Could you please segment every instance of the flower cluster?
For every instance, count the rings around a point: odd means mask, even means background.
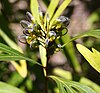
[[[45,20],[44,19],[42,12],[39,9],[40,13],[39,11],[40,16],[39,19],[42,25],[42,28],[41,26],[35,19],[32,15],[32,14],[28,12],[27,11],[26,16],[28,20],[29,21],[23,20],[20,22],[22,27],[23,27],[23,35],[19,36],[19,41],[23,43],[27,43],[29,44],[31,48],[38,48],[39,46],[40,45],[41,45],[47,49],[53,48],[57,50],[57,49],[61,47],[61,46],[59,43],[58,45],[55,43],[57,39],[58,39],[67,33],[67,31],[68,31],[66,26],[69,24],[69,18],[64,16],[61,16],[54,21],[51,27],[49,27],[50,23],[49,14],[46,15],[46,20]],[[46,24],[44,24],[44,21],[47,21],[46,22]]]

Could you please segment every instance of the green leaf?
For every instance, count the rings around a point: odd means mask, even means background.
[[[72,73],[69,71],[64,70],[60,68],[54,68],[53,71],[54,74],[58,76],[62,77],[69,80],[72,80]],[[66,78],[66,76],[67,76],[67,77]]]
[[[16,50],[7,46],[7,45],[0,43],[0,51],[2,51],[9,54],[15,55],[19,55],[23,56],[23,54]]]
[[[21,53],[22,49],[13,41],[0,29],[0,35],[6,42],[9,46],[15,49],[18,49]]]
[[[63,2],[58,9],[52,19],[50,23],[50,27],[49,27],[50,29],[55,19],[57,19],[61,14],[71,1],[72,0],[64,0]]]
[[[40,44],[39,49],[41,61],[43,66],[46,67],[47,58],[46,55],[46,49],[41,45]]]
[[[32,14],[37,22],[40,23],[39,17],[39,13],[38,8],[39,8],[37,0],[30,0],[30,7]]]
[[[95,29],[97,30],[93,30],[85,32],[84,32],[76,36],[63,45],[62,47],[64,47],[71,42],[75,40],[80,38],[92,36],[91,37],[99,38],[100,40],[100,29]]]
[[[49,15],[50,20],[51,18],[52,17],[57,6],[59,2],[59,0],[51,0],[51,1],[48,8],[46,13],[45,16],[45,21],[46,19],[47,12]]]
[[[39,51],[41,60],[43,67],[46,67],[47,59],[46,54],[47,56],[46,49],[41,45],[39,45]],[[46,75],[46,72],[44,68],[44,75]]]
[[[100,86],[98,85],[94,82],[87,78],[83,77],[82,76],[79,82],[80,82],[80,83],[88,86],[92,88],[96,93],[100,93]]]
[[[59,89],[59,93],[97,93],[95,92],[90,88],[87,86],[81,84],[77,82],[71,81],[69,81],[65,79],[59,77],[53,76],[48,76],[51,78],[56,82]]]
[[[41,24],[40,17],[39,8],[38,1],[36,0],[30,0],[30,7],[33,17],[34,15],[35,20],[41,27],[43,30],[43,25]]]
[[[87,48],[80,44],[78,44],[76,45],[78,50],[84,57],[94,69],[96,69],[100,74],[100,52],[99,52],[93,48],[92,49],[93,52],[92,52]]]
[[[13,86],[12,86],[0,81],[0,93],[25,93],[25,92]]]
[[[93,30],[85,32],[73,38],[79,38],[91,36],[91,37],[100,38],[100,29],[96,29],[98,30]]]
[[[25,55],[16,50],[5,45],[1,43],[0,44],[0,51],[5,52],[3,53],[8,53],[6,54],[0,54],[0,61],[9,61],[22,60],[26,60],[31,62],[35,64],[42,65],[37,62],[25,56],[23,56]]]
[[[37,64],[41,66],[41,64],[25,56],[19,56],[21,55],[17,56],[19,55],[13,55],[9,54],[11,55],[5,54],[0,54],[0,61],[15,61],[22,60],[26,60],[33,63],[33,64]]]

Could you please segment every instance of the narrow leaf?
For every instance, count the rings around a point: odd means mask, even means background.
[[[31,59],[26,57],[26,56],[24,56],[25,55],[12,48],[11,48],[1,43],[0,43],[0,51],[4,52],[4,53],[7,53],[7,54],[0,54],[0,59],[1,61],[15,61],[16,60],[18,61],[18,60],[27,60],[35,64],[41,65],[41,64],[39,64],[39,63]],[[15,57],[13,58],[13,57]],[[14,59],[14,58],[16,58]]]
[[[33,63],[33,64],[37,64],[41,66],[42,65],[37,62],[29,58],[24,56],[12,55],[4,54],[0,54],[0,61],[15,61],[22,60],[26,60]]]
[[[71,1],[72,0],[64,0],[63,2],[58,9],[52,19],[50,23],[50,27],[49,27],[50,29],[55,19],[57,19],[61,14]]]
[[[98,30],[93,30],[82,33],[76,36],[69,41],[65,43],[62,47],[64,47],[71,42],[75,40],[80,38],[92,36],[91,37],[99,38],[100,40],[100,29],[96,29]]]
[[[87,48],[80,44],[78,44],[76,45],[78,50],[90,64],[90,65],[100,73],[100,52],[99,52],[93,48],[92,51],[94,52],[92,52]]]
[[[47,56],[46,51],[46,49],[42,46],[40,44],[39,49],[39,51],[41,60],[43,67],[46,67],[47,59],[46,54]],[[46,72],[44,68],[44,75],[46,75]]]
[[[90,88],[87,86],[81,84],[77,82],[71,81],[69,81],[65,79],[59,77],[53,76],[48,76],[51,78],[56,82],[59,89],[59,93],[97,93],[95,92]]]
[[[22,52],[21,48],[13,41],[0,29],[0,35],[6,42],[9,46],[17,50],[17,49],[21,52]]]
[[[40,44],[39,49],[41,61],[43,66],[46,67],[47,58],[46,57],[46,49],[42,46]]]
[[[26,77],[27,75],[27,65],[26,60],[19,60],[19,64],[20,63],[19,65],[16,61],[11,61],[12,64],[20,75],[23,77]]]
[[[39,8],[37,0],[30,0],[30,7],[32,14],[37,22],[39,23],[40,22],[39,19],[39,15],[38,8]]]
[[[45,16],[45,21],[46,19],[47,12],[49,15],[50,20],[51,18],[52,17],[57,6],[59,2],[59,0],[51,0],[51,1],[48,8],[46,13]]]
[[[43,25],[40,21],[40,16],[39,9],[38,0],[30,0],[30,7],[33,17],[34,15],[35,20],[41,27],[43,30]]]
[[[23,54],[16,50],[7,46],[7,45],[0,43],[0,51],[2,51],[9,54],[15,55],[19,55],[23,56]]]
[[[3,82],[0,82],[0,93],[25,93],[25,92],[13,86],[7,84]]]

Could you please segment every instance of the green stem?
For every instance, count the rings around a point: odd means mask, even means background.
[[[45,69],[46,73],[45,80],[45,93],[48,93],[48,62],[49,58],[48,55],[48,51],[47,54],[47,61]]]

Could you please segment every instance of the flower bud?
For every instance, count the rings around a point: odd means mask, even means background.
[[[33,26],[32,23],[28,22],[30,21],[22,20],[20,23],[23,28],[31,28]]]
[[[52,41],[56,38],[56,33],[54,31],[50,31],[49,34],[49,40]]]
[[[29,12],[26,13],[26,17],[27,17],[29,21],[35,22],[35,20],[31,13]]]

